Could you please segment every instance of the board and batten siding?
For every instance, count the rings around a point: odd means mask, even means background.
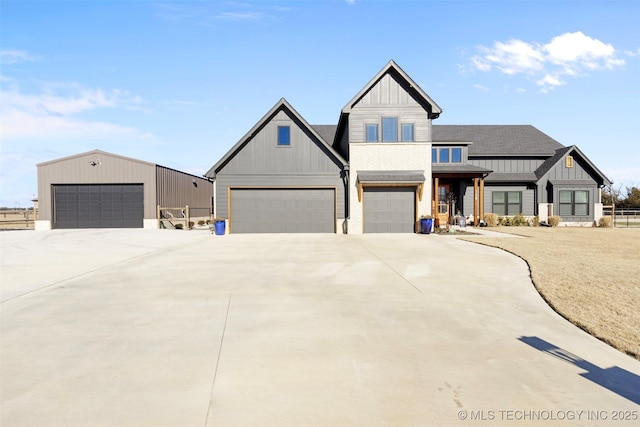
[[[37,165],[38,171],[39,220],[51,221],[53,216],[52,207],[52,200],[53,194],[52,185],[59,184],[143,184],[144,190],[144,218],[155,218],[156,214],[156,169],[154,164],[125,158],[104,153],[89,152],[81,155],[64,158],[43,163]],[[91,162],[97,163],[92,167]]]
[[[522,193],[522,214],[526,216],[535,216],[535,190],[524,185],[500,186],[489,185],[485,184],[484,191],[484,213],[493,213],[492,201],[494,191],[516,191]],[[473,196],[474,188],[473,184],[463,185],[462,191],[463,193],[463,215],[468,216],[473,215]]]
[[[257,174],[308,173],[312,174],[321,173],[333,173],[341,169],[332,159],[320,142],[316,142],[312,139],[312,135],[295,120],[285,112],[281,110],[245,144],[239,152],[233,156],[218,174]],[[277,146],[277,126],[290,126],[290,146]]]
[[[337,189],[338,205],[337,214],[338,218],[344,218],[345,185],[343,179],[342,164],[336,160],[326,147],[301,123],[285,110],[279,110],[216,174],[216,216],[224,218],[228,217],[228,187],[333,187]],[[290,146],[277,146],[277,126],[290,126]]]
[[[400,132],[402,123],[414,123],[414,141],[419,142],[431,142],[431,122],[426,111],[391,74],[385,74],[352,108],[350,113],[348,130],[350,142],[356,143],[365,142],[365,124],[379,123],[379,138],[382,134],[381,121],[382,117],[398,117],[398,132]]]
[[[193,214],[199,216],[206,216],[211,214],[213,191],[213,183],[206,179],[161,166],[157,166],[156,170],[157,182],[157,203],[162,207],[184,207],[188,205],[191,208],[198,208]]]
[[[493,171],[493,173],[531,173],[536,171],[541,166],[545,159],[537,158],[470,158],[468,162],[473,165],[478,166]]]

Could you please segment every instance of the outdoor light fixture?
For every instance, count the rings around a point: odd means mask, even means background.
[[[90,161],[89,164],[94,167],[101,164],[101,161],[98,159],[94,160],[96,161]]]

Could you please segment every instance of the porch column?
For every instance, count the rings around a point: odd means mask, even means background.
[[[478,226],[479,224],[478,197],[479,199],[478,178],[474,178],[473,180],[474,184],[474,203],[473,208],[474,226]]]
[[[479,213],[480,219],[484,219],[484,178],[480,178],[480,184],[479,193],[480,191],[479,200]]]
[[[439,184],[439,178],[435,176],[434,181],[433,191],[432,204],[432,213],[431,213],[434,219],[437,217],[438,201],[438,196],[439,192],[438,188]]]

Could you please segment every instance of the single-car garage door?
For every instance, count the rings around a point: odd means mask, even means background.
[[[143,184],[98,184],[92,185],[75,184],[71,185],[53,185],[53,209],[54,215],[53,228],[142,228],[144,212]]]
[[[363,197],[364,233],[413,233],[415,230],[415,187],[375,187],[369,188],[365,187]]]
[[[278,188],[268,189],[237,189],[231,189],[230,204],[230,233],[334,233],[336,217],[335,209],[336,201],[335,188],[296,188],[282,189]]]

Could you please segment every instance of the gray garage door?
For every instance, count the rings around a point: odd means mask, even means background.
[[[230,233],[335,233],[335,189],[231,189],[231,204]]]
[[[143,184],[102,184],[98,185],[53,185],[54,215],[53,228],[142,228],[144,211],[143,192]]]
[[[413,233],[415,230],[415,187],[393,187],[391,188],[364,188],[363,200],[364,208],[364,233]]]

